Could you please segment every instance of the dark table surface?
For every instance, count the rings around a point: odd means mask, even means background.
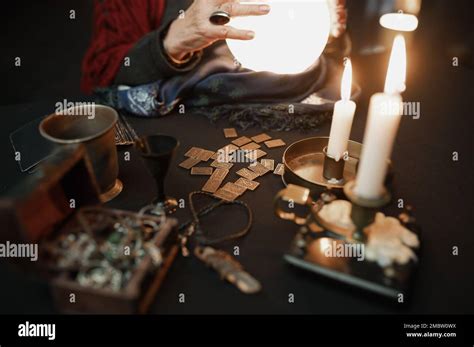
[[[207,314],[332,314],[345,313],[356,314],[397,313],[474,313],[473,280],[474,248],[472,196],[473,192],[472,138],[473,118],[471,108],[473,71],[460,67],[453,67],[449,58],[430,59],[430,52],[411,49],[408,88],[404,96],[405,101],[421,102],[421,119],[404,117],[393,153],[396,178],[396,195],[415,207],[417,220],[423,229],[422,250],[418,273],[415,277],[411,303],[393,304],[292,267],[284,262],[282,255],[287,249],[297,229],[294,225],[279,220],[273,215],[272,198],[284,186],[278,176],[270,175],[260,179],[262,185],[257,191],[245,194],[243,198],[251,206],[255,216],[252,230],[246,238],[229,244],[224,248],[231,250],[235,245],[240,247],[240,261],[248,271],[262,282],[264,290],[257,296],[243,296],[232,286],[220,280],[217,275],[195,259],[178,257],[154,303],[152,312],[166,314],[196,313]],[[178,137],[181,145],[167,178],[167,193],[179,199],[187,199],[187,194],[202,187],[206,178],[192,177],[184,170],[177,167],[188,147],[197,146],[215,150],[228,143],[222,132],[222,128],[230,125],[224,120],[212,125],[206,118],[194,116],[191,111],[183,115],[174,115],[158,119],[130,119],[139,134],[165,133]],[[21,274],[0,263],[0,313],[56,313],[46,282],[32,275]],[[57,99],[42,102],[0,107],[2,123],[0,130],[0,154],[2,161],[0,191],[14,183],[20,176],[7,135],[26,122],[52,112]],[[121,161],[120,177],[125,187],[121,195],[109,205],[135,211],[154,198],[154,185],[139,157],[131,147],[131,161],[123,161],[123,148],[119,154]],[[363,96],[359,101],[352,136],[355,141],[362,141],[369,96],[382,90],[387,60],[387,55],[354,58],[354,75],[363,88]],[[210,218],[206,224],[219,232],[243,222],[241,217],[227,213]],[[268,133],[275,138],[282,138],[288,143],[310,136],[327,136],[330,128],[328,124],[320,129],[305,133],[300,132]],[[261,129],[239,130],[239,135],[252,136],[261,133]],[[278,160],[282,158],[283,149],[268,150],[270,157]],[[179,211],[180,220],[186,220],[189,216],[188,210]],[[177,297],[181,293],[186,294],[186,304],[180,304]],[[296,297],[293,304],[287,303],[290,292]],[[459,152],[459,162],[452,161],[453,152]],[[453,246],[459,247],[459,256],[452,255]]]

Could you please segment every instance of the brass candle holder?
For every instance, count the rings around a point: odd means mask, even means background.
[[[375,243],[369,243],[372,237],[376,238],[384,228],[393,228],[386,225],[385,206],[390,211],[393,206],[388,206],[392,200],[390,192],[393,176],[392,163],[388,160],[388,172],[384,184],[384,189],[380,196],[374,199],[367,199],[355,194],[355,184],[362,145],[349,140],[347,156],[338,161],[327,154],[328,138],[315,137],[298,141],[288,147],[283,156],[285,171],[283,178],[286,187],[276,195],[274,203],[275,214],[281,219],[291,221],[300,226],[298,231],[284,257],[286,261],[296,267],[345,284],[372,292],[394,300],[398,299],[400,294],[409,295],[413,276],[417,267],[416,259],[402,260],[398,258],[389,263],[379,253],[385,242],[391,247],[394,238],[402,242],[399,235],[387,229],[388,241],[377,239]],[[399,227],[407,229],[404,233],[411,232],[411,244],[402,245],[418,256],[415,238],[420,236],[419,229],[410,213],[404,212],[394,219],[399,220]],[[375,224],[376,214],[384,212],[379,224]],[[287,202],[291,202],[304,208],[293,209]],[[373,234],[369,235],[368,227],[374,225]]]
[[[349,141],[348,146],[347,155],[338,161],[326,155],[329,137],[312,137],[297,141],[289,146],[285,151],[283,155],[283,161],[285,168],[282,180],[285,185],[293,184],[311,189],[311,195],[317,196],[326,190],[329,189],[342,198],[344,183],[355,179],[360,155],[362,148],[362,144],[354,141]]]
[[[385,189],[380,197],[375,199],[368,199],[358,196],[354,191],[355,181],[349,181],[344,187],[344,192],[346,196],[352,204],[351,217],[355,227],[353,238],[358,241],[362,242],[366,242],[366,236],[364,232],[365,228],[374,222],[375,216],[378,210],[388,204],[391,199],[391,194]]]
[[[345,157],[342,157],[337,160],[333,157],[328,154],[328,146],[323,149],[324,156],[323,175],[327,180],[339,183],[343,183],[344,181]]]

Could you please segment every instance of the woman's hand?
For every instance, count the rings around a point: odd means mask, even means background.
[[[257,5],[241,4],[239,0],[195,0],[185,13],[182,18],[176,19],[170,26],[168,33],[163,42],[165,50],[170,57],[174,60],[180,61],[190,53],[204,49],[217,41],[226,39],[249,40],[253,39],[255,35],[254,31],[236,29],[230,26],[215,25],[211,23],[209,19],[212,13],[218,10],[222,10],[228,12],[232,17],[241,16],[256,16],[268,14],[270,11],[270,6],[261,4]]]

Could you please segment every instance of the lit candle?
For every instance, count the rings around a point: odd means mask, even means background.
[[[352,68],[351,61],[347,58],[341,84],[341,100],[335,103],[333,118],[331,127],[329,143],[327,153],[328,155],[338,161],[342,158],[347,150],[349,139],[356,107],[356,103],[350,100],[352,85]]]
[[[380,93],[373,95],[370,102],[368,118],[368,124],[365,131],[363,149],[361,155],[355,187],[355,193],[359,196],[368,199],[377,199],[383,194],[384,182],[387,173],[388,163],[399,126],[402,114],[402,96],[399,94],[405,90],[406,68],[406,48],[403,36],[398,35],[394,41],[387,74],[384,93]]]

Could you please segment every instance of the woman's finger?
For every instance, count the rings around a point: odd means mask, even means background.
[[[346,5],[346,1],[344,0],[329,0],[329,5],[333,7],[342,6],[340,7],[345,7]]]
[[[255,32],[248,30],[242,30],[229,26],[214,26],[210,27],[207,33],[207,36],[211,37],[217,40],[231,39],[244,40],[252,40],[255,36]]]
[[[270,11],[270,6],[266,4],[261,4],[257,5],[247,4],[243,5],[243,4],[229,2],[221,5],[220,9],[224,11],[229,13],[232,17],[243,16],[259,16],[268,14]]]

